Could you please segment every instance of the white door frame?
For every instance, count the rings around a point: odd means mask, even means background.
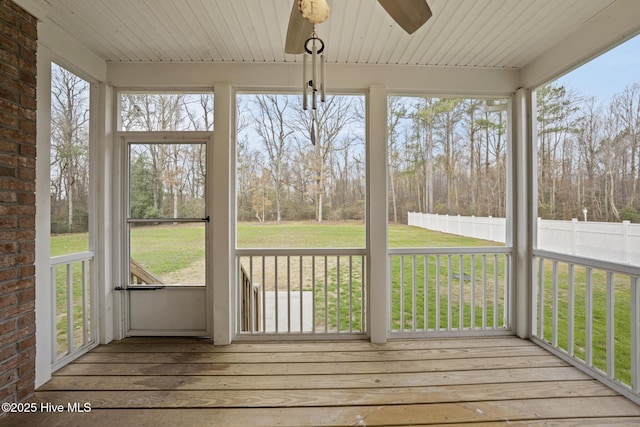
[[[122,286],[115,287],[121,295],[120,313],[123,336],[203,336],[212,337],[213,331],[212,315],[213,303],[211,245],[213,235],[211,224],[205,224],[205,288],[195,286],[169,287],[160,290],[136,291],[125,291],[129,282],[129,240],[127,223],[129,204],[129,144],[156,143],[173,143],[186,144],[190,143],[205,144],[206,148],[205,216],[211,215],[212,208],[213,170],[212,166],[213,148],[213,132],[197,131],[171,131],[169,132],[119,132],[117,136],[119,141],[121,188],[119,200],[121,204],[121,246],[120,269]],[[130,305],[150,296],[160,308],[157,312],[149,312],[146,316],[138,317],[131,314]],[[198,310],[191,311],[191,316],[176,317],[174,326],[164,310],[176,304],[183,308],[198,306]],[[158,324],[158,328],[149,328],[146,324]]]

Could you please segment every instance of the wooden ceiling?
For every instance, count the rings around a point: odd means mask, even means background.
[[[617,0],[428,0],[434,16],[413,35],[406,34],[375,0],[329,0],[331,11],[330,19],[319,26],[317,32],[326,43],[328,63],[443,66],[458,67],[512,69],[523,68],[593,18],[604,13]],[[301,61],[300,56],[284,55],[284,42],[292,0],[17,0],[39,10],[39,15],[62,28],[107,62],[116,63],[173,62],[286,63]]]

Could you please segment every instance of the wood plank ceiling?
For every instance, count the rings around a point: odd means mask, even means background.
[[[326,41],[328,63],[351,63],[446,66],[517,69],[526,65],[596,15],[605,11],[615,0],[428,0],[434,16],[412,36],[403,32],[375,0],[328,0],[331,7],[330,19],[318,27],[318,35]],[[283,47],[292,0],[36,0],[50,20],[84,43],[102,58],[110,62],[220,62],[275,63],[300,61],[300,56],[284,54]]]

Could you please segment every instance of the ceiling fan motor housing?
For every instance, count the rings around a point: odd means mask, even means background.
[[[298,0],[298,7],[301,13],[302,17],[308,21],[312,24],[319,24],[323,22],[328,19],[329,15],[329,6],[326,0]]]

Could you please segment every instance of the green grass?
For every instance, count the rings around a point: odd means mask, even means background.
[[[205,259],[205,227],[201,224],[195,225],[160,225],[141,227],[131,227],[131,237],[130,254],[132,258],[143,265],[148,270],[158,277],[163,278],[169,273],[178,271],[187,268],[199,260]]]
[[[255,223],[239,223],[237,229],[237,236],[238,248],[363,248],[365,244],[365,228],[363,224],[357,222],[335,223],[288,222],[279,223]]]

